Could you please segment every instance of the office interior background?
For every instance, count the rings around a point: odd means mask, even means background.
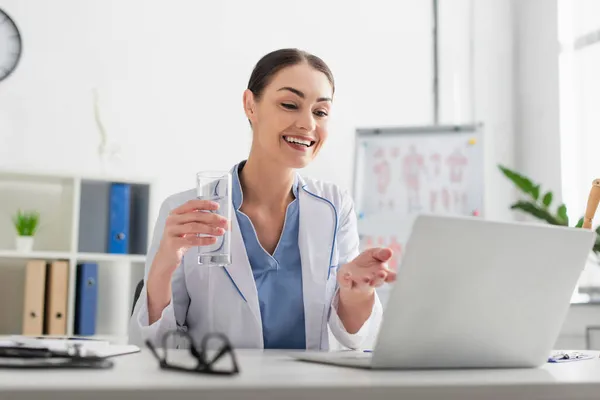
[[[358,128],[476,124],[484,126],[484,218],[527,221],[528,217],[509,208],[521,194],[498,170],[499,163],[513,168],[554,193],[554,204],[565,203],[572,221],[583,215],[592,179],[600,177],[600,113],[595,109],[600,97],[600,0],[380,0],[348,2],[305,0],[297,3],[268,0],[245,1],[71,0],[0,0],[0,8],[12,18],[21,34],[22,52],[16,69],[0,85],[0,263],[2,304],[13,304],[0,311],[0,334],[22,333],[26,267],[31,259],[68,260],[69,280],[61,287],[68,301],[64,334],[76,334],[76,264],[98,264],[98,298],[94,336],[126,341],[127,320],[135,285],[143,275],[145,248],[137,247],[135,254],[117,255],[105,254],[82,229],[85,217],[80,211],[86,195],[93,196],[94,183],[123,179],[137,187],[148,213],[138,224],[140,240],[149,240],[160,202],[172,193],[194,187],[196,171],[226,169],[247,156],[252,135],[242,109],[242,94],[254,65],[261,56],[276,48],[297,47],[321,56],[331,68],[336,80],[335,102],[330,121],[330,137],[317,160],[302,172],[352,190],[356,132]],[[575,293],[558,348],[600,348],[591,326],[600,325],[600,311],[591,290]],[[19,206],[35,206],[44,211],[32,253],[16,251],[11,216]],[[600,264],[590,261],[582,275],[581,287],[600,287]],[[85,241],[91,250],[81,249]]]

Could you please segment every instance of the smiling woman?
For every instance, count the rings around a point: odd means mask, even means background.
[[[276,148],[288,150],[288,152],[278,152],[278,162],[292,168],[301,168],[307,165],[317,154],[327,138],[327,123],[334,92],[334,78],[328,66],[318,57],[295,49],[285,49],[267,55],[258,62],[250,78],[247,90],[244,93],[244,109],[253,129],[253,146],[250,153],[249,162],[253,159],[253,153],[261,153],[265,151],[276,152]]]
[[[230,221],[214,218],[215,214],[194,212],[198,210],[213,210],[219,205],[195,199],[195,190],[174,194],[163,202],[146,264],[145,284],[130,320],[130,342],[141,343],[147,340],[160,346],[165,333],[175,330],[187,331],[197,343],[215,330],[228,336],[234,347],[304,349],[329,349],[328,328],[342,345],[357,349],[380,322],[382,309],[374,289],[386,282],[393,282],[397,274],[386,267],[393,253],[387,248],[373,248],[360,254],[355,212],[350,196],[335,185],[300,176],[297,170],[306,166],[316,157],[328,138],[328,117],[331,112],[335,88],[333,76],[326,64],[318,57],[297,49],[283,49],[267,54],[255,66],[243,96],[243,108],[254,134],[248,158],[233,166],[232,205],[236,215]],[[231,227],[231,266],[215,269],[201,267],[183,256],[190,247],[205,245],[207,238],[196,234],[223,235],[221,227]]]

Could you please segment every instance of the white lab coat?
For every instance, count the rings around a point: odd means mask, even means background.
[[[219,332],[225,334],[235,348],[263,348],[263,335],[257,290],[235,213],[232,213],[231,238],[232,265],[225,267],[202,267],[197,265],[195,257],[190,254],[175,271],[172,278],[172,298],[170,303],[163,311],[159,320],[148,326],[147,294],[145,285],[135,306],[129,325],[129,342],[143,346],[146,338],[161,346],[165,332],[177,329],[187,331],[198,345],[206,333]],[[359,254],[359,242],[355,213],[351,197],[332,184],[300,177],[300,188],[298,196],[300,213],[299,234],[299,246],[301,255],[306,343],[307,350],[326,350],[334,348],[363,348],[378,329],[382,315],[382,306],[377,295],[370,317],[358,332],[351,334],[347,332],[337,315],[337,292],[336,267],[350,261]],[[146,262],[145,280],[161,239],[166,218],[171,210],[196,197],[194,189],[171,196],[164,201],[160,210]],[[182,347],[181,342],[169,341],[167,347]],[[337,339],[337,343],[329,343],[332,338]]]

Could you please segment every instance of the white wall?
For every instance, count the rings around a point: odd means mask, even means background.
[[[475,70],[474,59],[474,7],[473,0],[454,0],[450,1],[439,1],[438,33],[439,69],[440,104],[439,117],[439,124],[468,124],[474,122],[474,74]],[[504,36],[508,32],[504,30],[498,33],[498,37]]]
[[[502,164],[528,175],[544,189],[554,191],[554,205],[561,203],[561,151],[559,105],[557,1],[543,0],[454,0],[450,2],[440,2],[440,26],[441,100],[440,123],[482,122],[484,125],[486,164],[486,216],[495,219],[524,219],[524,215],[507,209],[519,193],[499,171],[497,165]]]
[[[98,87],[102,115],[111,141],[119,145],[122,161],[113,161],[106,170],[120,174],[150,176],[158,181],[155,204],[171,193],[193,187],[195,171],[208,168],[229,168],[248,154],[250,134],[242,109],[241,98],[254,63],[265,53],[278,47],[299,47],[320,55],[332,67],[337,83],[335,109],[332,115],[330,140],[318,159],[306,172],[350,188],[352,178],[353,134],[356,126],[423,124],[432,123],[431,56],[431,3],[419,0],[352,2],[344,3],[344,16],[339,11],[339,3],[314,0],[292,3],[273,0],[201,2],[197,1],[121,0],[0,0],[0,6],[14,18],[23,35],[24,51],[18,70],[7,80],[0,83],[0,168],[98,173],[103,169],[98,157],[99,134],[93,116],[92,89]]]
[[[499,171],[497,165],[502,164],[515,167],[516,161],[515,145],[514,66],[516,61],[514,43],[514,12],[512,2],[504,0],[454,0],[450,2],[440,1],[440,123],[446,124],[475,123],[483,123],[485,168],[484,213],[485,218],[500,220],[511,220],[517,216],[508,209],[516,194],[510,183]]]
[[[557,1],[540,0],[514,1],[515,9],[516,34],[515,45],[515,73],[516,147],[517,163],[521,171],[542,185],[543,191],[550,190],[554,193],[553,210],[562,200],[561,169],[561,150],[559,108],[559,57]],[[570,219],[578,220],[579,216],[574,216]]]
[[[571,214],[576,219],[584,214],[592,181],[600,176],[600,158],[597,153],[600,146],[600,115],[597,111],[597,105],[600,100],[600,78],[598,78],[598,66],[600,62],[600,46],[596,43],[576,50],[572,49],[573,42],[583,36],[600,28],[600,22],[597,16],[600,15],[600,2],[594,0],[584,1],[558,0],[559,30],[559,38],[565,48],[561,53],[559,66],[560,76],[560,107],[562,166],[562,181],[563,197]],[[600,213],[597,212],[593,227],[600,223]]]

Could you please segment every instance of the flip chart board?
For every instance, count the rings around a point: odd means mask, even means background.
[[[483,179],[484,169],[482,129],[480,125],[462,125],[458,126],[436,126],[360,129],[356,131],[356,146],[353,193],[358,219],[358,227],[361,240],[361,251],[369,247],[388,246],[394,250],[395,255],[390,264],[396,267],[401,257],[402,249],[408,238],[415,217],[421,213],[453,215],[483,215]]]

